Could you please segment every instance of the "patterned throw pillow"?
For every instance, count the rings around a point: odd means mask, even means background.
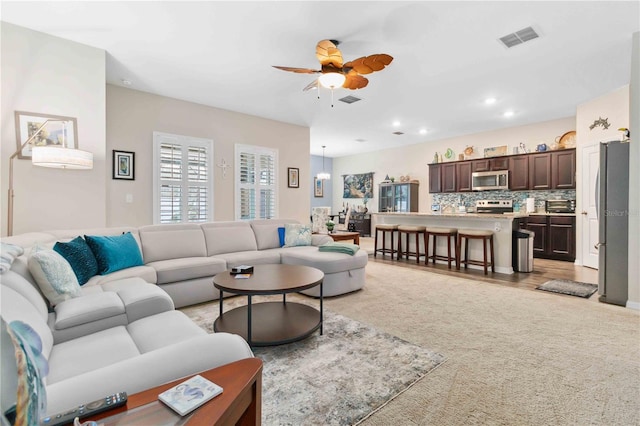
[[[58,253],[52,250],[46,249],[36,245],[31,251],[28,260],[28,268],[33,277],[45,296],[53,306],[64,301],[81,295],[80,287],[75,274],[69,263]]]
[[[108,274],[123,269],[136,266],[140,266],[144,264],[139,247],[132,233],[128,232],[124,234],[115,236],[89,236],[85,235],[85,239],[96,259],[98,264],[98,274],[103,275]]]
[[[94,255],[87,243],[82,237],[79,236],[67,243],[57,242],[52,249],[62,255],[70,264],[77,278],[80,285],[84,285],[89,279],[98,274],[98,264]]]
[[[0,245],[0,273],[5,272],[10,269],[12,264],[16,257],[21,256],[24,252],[23,248],[19,246],[13,244],[1,242]]]
[[[312,238],[312,234],[311,227],[307,225],[297,224],[285,224],[285,242],[284,247],[305,246],[311,245]]]

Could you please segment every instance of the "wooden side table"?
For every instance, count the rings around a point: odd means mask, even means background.
[[[359,245],[359,240],[360,234],[361,233],[357,232],[336,231],[336,232],[327,234],[335,241],[338,241],[353,240],[355,245]]]
[[[262,369],[262,361],[258,358],[248,358],[197,374],[223,387],[223,393],[215,397],[188,415],[183,417],[158,400],[159,394],[184,381],[193,375],[128,396],[128,400],[125,406],[84,419],[83,421],[93,420],[104,426],[151,425],[159,424],[166,425],[188,425],[193,426],[208,425],[224,425],[257,426],[261,425]]]

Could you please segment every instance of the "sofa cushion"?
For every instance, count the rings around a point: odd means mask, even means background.
[[[71,266],[77,278],[80,285],[84,285],[89,279],[98,274],[98,264],[94,254],[88,244],[82,237],[78,236],[69,242],[56,242],[53,249],[65,258]]]
[[[223,253],[232,253],[236,252],[258,250],[254,233],[249,223],[245,222],[216,222],[214,223],[207,223],[201,225],[205,238],[207,250],[207,256],[211,256]]]
[[[58,344],[53,347],[49,356],[49,373],[46,383],[51,384],[72,377],[103,368],[123,360],[138,356],[140,352],[124,326],[118,326]]]
[[[58,253],[52,250],[41,248],[39,245],[32,248],[28,261],[29,270],[32,275],[45,296],[53,306],[63,301],[71,298],[81,296],[80,287],[74,272],[69,263]]]
[[[284,247],[307,246],[311,245],[312,237],[311,227],[307,225],[297,224],[285,224],[285,242]]]
[[[103,275],[131,267],[143,265],[143,260],[137,243],[131,233],[126,233],[118,236],[92,236],[86,235],[85,239],[95,256],[98,266],[98,274]]]
[[[113,292],[103,292],[80,297],[65,301],[56,305],[55,309],[56,315],[55,328],[59,330],[97,321],[103,319],[120,315],[125,313],[125,307],[119,296]]]
[[[10,269],[12,264],[16,257],[21,256],[24,252],[23,248],[17,245],[3,242],[0,242],[0,273],[4,273]]]
[[[235,253],[220,254],[215,257],[226,261],[227,269],[244,264],[250,265],[269,264],[280,264],[280,255],[278,251],[273,249],[268,250],[239,252]]]
[[[324,252],[319,252],[318,247],[295,247],[288,250],[283,250],[280,252],[282,264],[305,265],[319,269],[327,274],[357,269],[365,267],[368,261],[368,255],[365,250],[360,250],[352,256],[344,253]]]
[[[267,219],[263,220],[255,220],[250,222],[252,228],[254,232],[258,250],[261,250],[281,247],[280,240],[278,234],[278,227],[284,227],[285,224],[298,223],[298,221],[290,219]]]
[[[129,324],[142,318],[151,316],[162,312],[171,311],[175,309],[174,303],[170,296],[156,285],[149,284],[138,278],[131,278],[113,282],[107,283],[102,286],[106,291],[116,292],[124,305]]]
[[[141,227],[139,232],[145,263],[155,262],[163,260],[196,257],[205,257],[207,252],[204,234],[200,226],[195,224],[171,224],[169,225],[153,225]]]
[[[139,278],[149,283],[155,284],[157,281],[157,275],[155,269],[147,265],[143,265],[124,269],[105,275],[97,275],[93,277],[82,287],[83,291],[90,287],[94,287],[98,285],[103,285],[107,283],[130,278]]]
[[[207,334],[182,312],[176,310],[158,314],[151,317],[143,318],[128,325],[127,330],[132,337],[141,353],[145,353],[154,350],[198,336]]]
[[[223,259],[204,257],[191,257],[187,258],[181,258],[151,262],[147,264],[155,269],[157,274],[157,283],[162,284],[175,282],[204,277],[212,277],[218,273],[226,270],[226,264]]]

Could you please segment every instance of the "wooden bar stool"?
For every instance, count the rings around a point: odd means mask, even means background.
[[[494,259],[494,255],[493,232],[489,230],[458,230],[457,247],[456,269],[460,269],[461,262],[465,264],[465,270],[469,264],[484,266],[484,274],[488,275],[488,266],[491,266],[491,271],[495,273]],[[474,239],[483,241],[483,260],[481,261],[469,259],[469,242]],[[490,244],[490,262],[487,258],[487,240]],[[465,244],[465,256],[462,260],[461,250],[463,241]]]
[[[422,226],[398,225],[398,260],[404,255],[408,261],[409,256],[415,256],[417,264],[421,256],[427,257],[427,242],[425,230],[426,228]],[[409,251],[410,235],[415,235],[415,241],[416,247],[415,252]],[[419,238],[422,234],[423,242],[424,240],[425,253],[420,253],[420,249]],[[402,244],[403,234],[406,235],[406,250],[403,251]]]
[[[456,260],[458,256],[457,243],[456,238],[459,231],[455,228],[431,227],[426,228],[425,238],[427,242],[427,256],[425,260],[425,265],[428,265],[429,259],[433,259],[433,264],[435,264],[436,260],[444,260],[448,262],[448,267],[450,270],[452,266],[452,262],[457,262]],[[447,255],[437,255],[437,237],[447,237]],[[432,255],[428,255],[428,243],[430,239],[430,236],[433,236],[432,251]],[[451,238],[453,237],[454,254],[452,257],[451,242]]]
[[[384,255],[388,253],[391,255],[391,259],[393,260],[394,253],[397,253],[397,251],[394,247],[394,235],[398,230],[398,224],[380,224],[375,226],[375,237],[374,244],[375,248],[374,253],[374,257],[376,257],[377,253],[380,252]],[[389,231],[391,234],[391,248],[386,248],[386,236]],[[378,248],[378,231],[382,232],[382,248]]]

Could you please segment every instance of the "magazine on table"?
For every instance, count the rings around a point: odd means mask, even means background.
[[[216,396],[223,392],[223,388],[216,384],[199,375],[197,375],[189,379],[158,395],[160,400],[182,416],[187,414],[199,407]]]

